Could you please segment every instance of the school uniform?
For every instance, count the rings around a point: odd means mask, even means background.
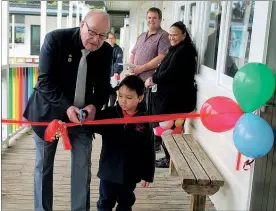
[[[97,203],[98,211],[111,211],[117,201],[118,205],[115,211],[130,211],[135,201],[135,194],[132,192],[136,189],[136,184],[142,180],[149,182],[153,182],[155,167],[155,159],[154,142],[152,138],[152,131],[148,123],[137,123],[133,124],[120,124],[96,126],[90,127],[93,131],[102,135],[102,147],[99,164],[99,170],[97,176],[101,179],[100,186],[100,196]],[[118,104],[114,107],[109,107],[99,112],[95,118],[99,119],[121,118],[129,115],[127,115]],[[139,105],[139,110],[132,116],[142,116],[147,114],[142,110],[143,106]]]

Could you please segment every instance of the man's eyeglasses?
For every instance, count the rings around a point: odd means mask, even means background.
[[[89,35],[92,37],[94,37],[98,35],[100,40],[106,40],[107,39],[107,35],[101,34],[99,34],[89,28],[88,24],[85,22],[88,30]]]

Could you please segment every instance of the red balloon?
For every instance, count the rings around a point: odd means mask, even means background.
[[[209,99],[202,105],[200,112],[200,118],[204,126],[211,131],[216,132],[224,132],[233,129],[235,125],[238,120],[244,113],[241,109],[239,105],[233,100],[227,97],[221,96],[217,96]]]

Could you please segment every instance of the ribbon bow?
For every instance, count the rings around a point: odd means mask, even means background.
[[[73,149],[72,148],[68,134],[67,128],[65,124],[61,121],[57,120],[53,120],[48,126],[45,132],[44,136],[44,140],[48,142],[54,142],[52,141],[57,140],[61,137],[62,137],[63,141],[64,149],[69,150]]]

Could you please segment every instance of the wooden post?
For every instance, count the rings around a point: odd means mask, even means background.
[[[62,28],[62,1],[58,1],[57,14],[57,29],[58,29]]]
[[[69,17],[68,24],[68,28],[72,28],[73,26],[73,2],[71,1],[69,1]]]
[[[44,42],[44,39],[46,34],[47,28],[47,1],[41,1],[41,5],[40,20],[40,26],[41,24],[40,33],[40,46],[42,46]]]
[[[80,19],[79,21],[80,17],[79,6],[79,1],[75,1],[76,7],[76,20],[75,18],[76,24],[75,23],[76,27],[79,27],[80,25]]]
[[[15,57],[16,57],[15,52],[15,15],[12,15],[12,56]]]
[[[1,70],[2,94],[2,118],[8,118],[9,111],[11,108],[10,109],[8,105],[9,99],[9,64],[10,66],[9,48],[9,1],[2,1],[1,4],[0,9],[2,16],[1,22],[2,26],[2,32],[0,36],[0,38],[2,54],[0,58]],[[9,134],[8,129],[8,125],[2,125],[2,140],[4,140],[8,138]],[[14,14],[13,17],[13,23],[12,27],[14,28]],[[7,140],[7,145],[8,147],[9,143]],[[14,50],[14,45],[12,47]],[[14,37],[14,33],[13,31],[13,35]]]
[[[191,204],[191,209],[189,210],[194,211],[205,211],[206,197],[206,195],[192,195]]]

